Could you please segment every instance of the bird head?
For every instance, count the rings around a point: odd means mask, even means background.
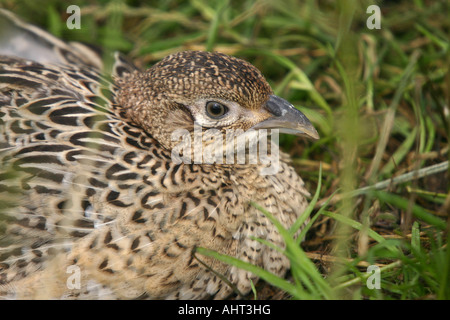
[[[274,94],[271,88],[259,70],[246,61],[217,52],[187,51],[169,55],[144,73],[136,72],[118,81],[119,91],[117,98],[119,115],[144,129],[166,148],[171,151],[178,142],[174,141],[172,133],[176,130],[184,130],[192,134],[196,126],[205,130],[216,129],[223,133],[232,131],[241,132],[264,129],[278,129],[282,132],[318,139],[319,135],[307,117],[290,103]]]

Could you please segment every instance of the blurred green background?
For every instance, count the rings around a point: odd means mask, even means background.
[[[114,50],[122,51],[141,68],[147,68],[168,54],[183,50],[219,51],[248,60],[261,70],[276,93],[291,102],[310,118],[322,137],[319,141],[312,142],[282,135],[280,142],[284,150],[292,156],[294,166],[313,194],[319,184],[318,198],[311,213],[314,222],[309,226],[302,245],[302,252],[287,252],[294,261],[305,253],[315,270],[296,270],[295,262],[290,277],[296,289],[283,287],[281,282],[267,279],[273,286],[270,293],[258,287],[253,294],[259,298],[435,299],[450,299],[450,254],[448,248],[450,205],[449,183],[450,81],[449,68],[450,6],[448,1],[311,1],[267,1],[216,1],[199,0],[183,1],[114,1],[0,0],[1,6],[67,41],[80,41],[102,49],[106,58]],[[381,267],[382,290],[370,289],[366,286],[367,268],[371,263]],[[67,29],[66,22],[70,14],[66,12],[68,4],[80,6],[81,12],[81,29]],[[372,4],[379,5],[381,16],[381,29],[369,29],[366,22],[373,15],[366,10]],[[325,283],[311,275],[311,287],[298,275],[304,272],[316,273],[326,279]],[[319,182],[319,166],[323,174]]]

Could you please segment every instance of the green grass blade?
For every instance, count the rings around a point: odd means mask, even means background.
[[[269,212],[259,205],[253,202],[250,204],[260,211],[275,225],[286,244],[286,251],[291,259],[291,268],[294,268],[294,265],[302,270],[302,276],[306,275],[311,278],[314,288],[310,288],[310,290],[330,300],[332,296],[332,290],[329,284],[325,281],[312,262],[306,255],[304,251],[298,246],[294,238],[290,235],[289,231],[284,228],[279,221],[274,218]]]
[[[206,51],[213,51],[215,43],[216,43],[219,30],[219,29],[221,18],[226,8],[229,6],[228,1],[221,1],[218,6],[214,15],[214,17],[211,23],[208,35],[206,46]]]
[[[440,218],[430,213],[420,206],[414,203],[412,207],[412,212],[415,217],[422,220],[427,223],[436,227],[442,230],[445,230],[447,226],[446,222]],[[373,193],[377,198],[381,200],[404,210],[408,210],[409,203],[408,199],[403,198],[399,196],[387,192],[379,191],[374,191]]]
[[[380,174],[383,175],[390,174],[400,163],[405,157],[410,150],[416,139],[417,129],[418,128],[413,128],[412,130],[406,138],[406,139],[401,145],[395,152],[392,156],[392,159],[380,170]]]
[[[200,254],[213,258],[223,262],[251,272],[257,276],[263,279],[267,282],[287,292],[298,299],[307,298],[298,288],[288,281],[284,279],[279,277],[268,271],[249,263],[248,263],[236,258],[221,254],[215,251],[205,248],[199,247],[195,250]]]
[[[324,203],[319,210],[311,219],[305,227],[306,228],[303,228],[298,237],[296,240],[297,244],[300,245],[300,243],[305,237],[307,232],[317,219],[317,218],[321,216],[327,207],[329,203],[333,198],[334,196],[339,190],[336,190],[336,191],[332,193]]]
[[[357,230],[362,230],[364,226],[360,223],[354,220],[336,213],[328,211],[324,211],[323,214],[324,215],[346,224]],[[368,234],[371,238],[380,243],[384,242],[385,240],[383,237],[376,232],[372,230],[368,230]]]
[[[305,210],[301,215],[293,224],[290,228],[288,233],[292,236],[296,233],[309,217],[317,202],[320,194],[322,182],[322,164],[320,164],[319,170],[319,174],[318,183],[315,194],[313,198]]]

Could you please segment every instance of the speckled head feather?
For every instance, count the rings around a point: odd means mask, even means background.
[[[148,71],[144,75],[150,79],[155,79],[153,89],[157,92],[164,92],[168,97],[178,101],[180,97],[187,102],[192,101],[201,97],[216,97],[239,103],[242,107],[253,109],[258,108],[267,101],[268,97],[272,92],[271,88],[259,70],[249,63],[243,60],[217,52],[187,51],[171,55],[161,61]]]
[[[165,146],[170,148],[169,134],[168,129],[180,128],[191,129],[194,122],[192,114],[182,107],[193,104],[200,99],[217,99],[234,102],[243,108],[249,110],[259,110],[267,101],[272,93],[272,89],[258,69],[246,61],[219,52],[185,51],[170,55],[159,62],[145,72],[136,72],[131,75],[120,80],[117,101],[120,106],[119,115],[124,118],[130,120],[150,133]],[[239,123],[233,125],[246,130],[255,123],[245,123],[244,119]],[[255,121],[261,121],[268,117],[269,113],[263,113],[260,118],[255,117]]]

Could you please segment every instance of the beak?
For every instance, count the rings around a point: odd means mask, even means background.
[[[281,133],[293,134],[299,136],[307,136],[313,139],[319,139],[319,135],[316,130],[306,116],[287,101],[275,95],[271,95],[265,106],[266,109],[270,112],[272,116],[252,127],[252,129],[279,129]]]

